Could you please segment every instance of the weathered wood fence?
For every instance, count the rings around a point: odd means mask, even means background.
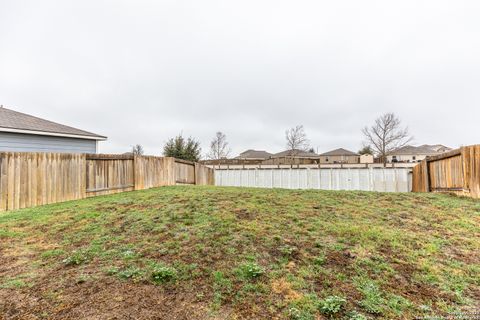
[[[200,164],[167,157],[91,154],[35,153],[8,153],[0,153],[0,211],[12,210],[77,199],[134,190],[139,190],[168,185],[183,184],[214,185],[214,170]]]
[[[446,192],[473,197],[474,198],[480,198],[480,145],[463,147],[437,156],[429,157],[413,168],[412,189],[415,192]]]

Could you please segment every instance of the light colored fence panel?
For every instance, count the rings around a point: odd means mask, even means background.
[[[134,163],[135,168],[134,170],[135,190],[140,190],[175,184],[175,159],[170,157],[139,156],[135,156]]]
[[[85,155],[75,154],[39,153],[0,153],[0,211],[12,210],[65,201],[84,198],[86,196],[85,191]]]
[[[215,170],[215,184],[219,186],[257,187],[266,188],[309,189],[340,190],[357,190],[372,191],[395,192],[409,192],[411,189],[411,178],[410,169],[404,168],[374,168],[343,169],[337,168],[333,169],[322,169],[314,168],[310,169],[300,168],[289,168],[287,169],[239,169],[227,170],[219,169]]]
[[[86,164],[86,172],[87,196],[91,197],[92,196],[110,194],[134,190],[134,160],[132,156],[112,155],[99,155],[93,154],[91,155],[87,155]]]
[[[214,183],[214,169],[205,166],[198,163],[195,163],[195,184],[198,185],[213,185]]]
[[[195,163],[193,162],[176,159],[175,162],[175,167],[176,183],[181,184],[195,184],[196,177],[195,168]]]

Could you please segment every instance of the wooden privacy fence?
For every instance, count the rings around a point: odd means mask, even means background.
[[[91,154],[35,153],[9,153],[0,153],[0,211],[11,210],[107,194],[179,184],[214,185],[214,170],[200,164],[167,157]]]
[[[475,198],[480,198],[480,145],[463,147],[437,156],[429,157],[413,168],[412,189],[415,192],[446,192],[469,196]]]

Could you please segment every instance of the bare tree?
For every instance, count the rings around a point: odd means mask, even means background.
[[[142,145],[138,144],[137,144],[132,147],[132,153],[135,155],[142,155],[144,154],[144,150]]]
[[[291,151],[291,155],[295,155],[299,150],[304,151],[308,150],[309,146],[309,141],[307,138],[303,125],[297,125],[297,126],[289,129],[285,131],[286,139],[286,143],[287,149]]]
[[[386,165],[387,159],[387,155],[394,150],[404,146],[411,142],[413,138],[409,133],[407,127],[402,128],[400,119],[393,113],[386,113],[375,120],[375,124],[370,127],[365,127],[362,131],[366,140],[366,144],[371,146],[377,155],[380,156],[383,161],[384,165]]]
[[[207,156],[209,159],[213,160],[217,160],[228,157],[231,151],[226,140],[226,136],[225,134],[221,132],[217,132],[213,140],[211,141],[210,146],[210,150]]]

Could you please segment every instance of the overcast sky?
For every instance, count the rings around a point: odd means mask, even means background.
[[[312,146],[320,151],[343,147],[357,152],[362,143],[361,129],[384,112],[395,112],[415,137],[414,144],[443,144],[454,147],[480,142],[480,1],[443,0],[359,1],[206,0],[132,1],[111,0],[53,1],[0,0],[0,103],[10,108],[107,136],[109,141],[101,143],[100,152],[119,153],[127,151],[136,143],[142,144],[148,154],[160,154],[165,140],[179,133],[199,138],[206,153],[211,139],[218,130],[225,132],[235,155],[248,148],[278,152],[285,148],[284,130],[300,123],[304,125]]]

